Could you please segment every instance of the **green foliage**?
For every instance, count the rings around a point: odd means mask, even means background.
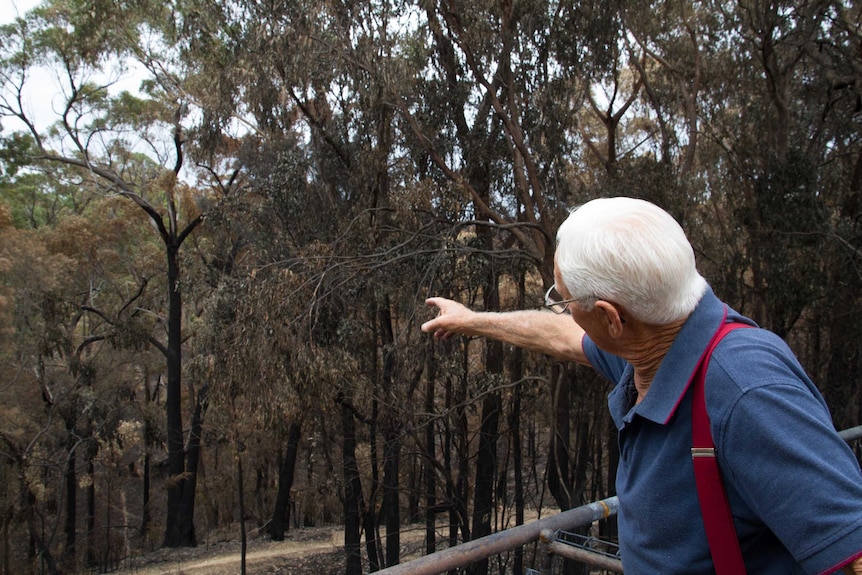
[[[6,186],[12,182],[18,174],[21,169],[31,164],[30,156],[34,153],[34,144],[32,136],[18,132],[10,134],[5,134],[0,137],[0,167],[2,167],[2,175],[0,175],[0,185]]]
[[[37,23],[47,24],[37,36],[35,44],[37,51],[45,53],[55,53],[68,63],[73,62],[73,67],[84,66],[97,67],[113,56],[121,55],[138,41],[138,27],[142,22],[142,15],[158,17],[162,11],[156,9],[162,3],[138,2],[115,2],[108,0],[52,0],[41,5],[32,12]]]
[[[626,3],[615,1],[596,3],[572,2],[561,3],[559,11],[561,17],[556,29],[563,33],[553,35],[556,58],[569,73],[605,76],[612,73],[619,58],[620,44],[620,36],[623,32],[620,11]]]

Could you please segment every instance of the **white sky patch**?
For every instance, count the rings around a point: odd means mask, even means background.
[[[40,4],[42,0],[0,0],[0,24],[6,24],[12,22],[16,17],[23,16],[26,12]]]
[[[60,119],[66,100],[63,90],[64,86],[54,71],[47,67],[34,67],[29,70],[24,90],[24,110],[40,131],[44,131],[49,126]],[[135,95],[140,95],[140,83],[148,75],[140,64],[132,60],[127,60],[125,64],[127,69],[122,74],[118,74],[120,67],[106,67],[106,73],[94,75],[87,80],[99,84],[111,84],[107,91],[113,96],[125,91]],[[28,12],[45,2],[41,0],[0,0],[0,25],[9,24],[17,18],[23,18]],[[3,118],[3,131],[24,129],[24,125],[13,118]]]

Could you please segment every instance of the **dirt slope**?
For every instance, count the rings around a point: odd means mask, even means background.
[[[288,575],[337,573],[343,571],[343,535],[338,528],[297,529],[288,533],[284,542],[273,542],[263,537],[249,541],[246,556],[246,575]],[[235,575],[241,574],[241,543],[236,541],[197,546],[191,549],[163,549],[129,560],[118,573],[125,575]]]

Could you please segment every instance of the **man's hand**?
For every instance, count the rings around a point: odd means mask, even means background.
[[[436,306],[439,311],[438,315],[433,319],[426,322],[421,326],[422,331],[428,333],[433,333],[435,338],[448,338],[457,333],[466,333],[467,321],[475,315],[475,312],[463,305],[455,301],[439,297],[427,298],[425,303],[430,306]]]

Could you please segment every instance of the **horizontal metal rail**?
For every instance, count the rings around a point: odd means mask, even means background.
[[[564,530],[559,530],[554,533],[554,540],[569,546],[577,547],[599,555],[619,560],[620,558],[620,548],[618,543],[599,539],[593,536]],[[540,536],[544,540],[546,538],[544,530]]]
[[[553,531],[591,524],[595,521],[616,514],[618,510],[618,500],[615,496],[600,501],[565,511],[543,519],[502,531],[397,565],[378,571],[375,575],[435,575],[466,566],[489,557],[523,546],[537,540],[543,530]]]
[[[847,442],[862,438],[862,425],[846,429],[839,432],[839,436]]]
[[[575,545],[558,537],[558,533],[547,530],[543,530],[541,534],[541,539],[549,552],[564,558],[570,559],[591,565],[615,573],[623,573],[623,569],[622,562],[616,558],[603,553],[598,553],[581,546]]]

